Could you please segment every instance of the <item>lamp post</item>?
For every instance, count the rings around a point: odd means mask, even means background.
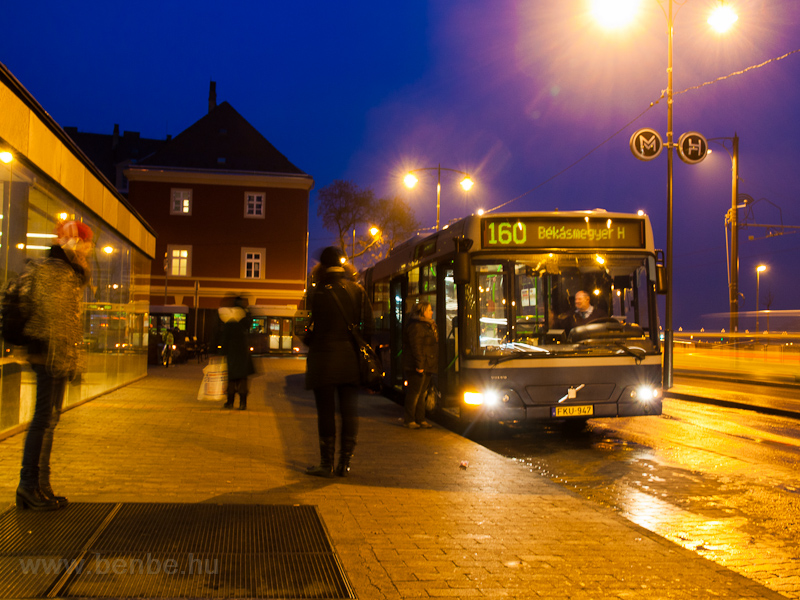
[[[439,163],[438,167],[419,168],[410,170],[405,177],[404,181],[407,187],[412,188],[417,184],[418,178],[413,174],[422,171],[437,171],[437,190],[436,213],[436,230],[439,231],[440,219],[440,207],[441,185],[441,171],[448,171],[458,173],[465,177],[459,183],[465,191],[469,191],[474,184],[468,173],[460,170],[446,168],[442,168]]]
[[[664,372],[663,389],[670,389],[673,385],[673,254],[673,163],[674,159],[673,102],[673,47],[675,11],[672,9],[674,4],[684,4],[676,0],[656,0],[661,7],[667,19],[668,44],[667,53],[667,88],[665,93],[667,100],[667,133],[666,137],[667,159],[667,208],[666,273],[667,285],[665,315],[664,361],[663,364]],[[619,26],[631,20],[630,3],[613,2],[612,0],[594,0],[595,8],[595,15],[608,25]],[[737,17],[727,6],[721,3],[708,20],[708,23],[718,31],[723,32],[736,21]],[[666,11],[662,3],[667,5]],[[627,14],[621,14],[627,10]]]
[[[729,140],[733,143],[730,155],[732,163],[731,208],[726,219],[731,225],[731,241],[729,275],[730,330],[731,334],[738,333],[739,294],[738,289],[738,178],[739,140],[737,133],[731,138],[726,137],[710,138],[708,141]],[[727,149],[722,142],[723,148]]]
[[[758,265],[756,269],[757,279],[756,307],[756,334],[759,330],[759,302],[760,274],[768,269],[765,265]]]

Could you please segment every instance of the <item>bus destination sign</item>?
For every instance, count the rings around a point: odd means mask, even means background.
[[[507,248],[641,248],[645,247],[644,230],[644,221],[640,219],[615,219],[595,217],[555,217],[521,216],[516,218],[502,217],[488,217],[482,219],[482,249]]]

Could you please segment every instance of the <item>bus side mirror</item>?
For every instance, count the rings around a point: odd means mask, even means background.
[[[660,249],[656,251],[655,266],[655,286],[657,294],[666,294],[668,285],[666,267],[663,253]],[[653,266],[653,262],[651,262],[651,270]]]
[[[656,271],[656,292],[659,294],[667,294],[667,284],[666,267],[663,265],[658,265]]]
[[[470,282],[470,265],[469,254],[466,252],[457,252],[454,258],[454,272],[453,270],[454,282],[457,284],[465,284]]]
[[[470,260],[468,250],[472,247],[473,241],[463,236],[453,238],[456,249],[454,258],[453,273],[454,282],[457,284],[467,284],[470,280]]]

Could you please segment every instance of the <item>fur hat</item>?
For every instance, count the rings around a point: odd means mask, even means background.
[[[90,242],[93,237],[93,233],[90,227],[83,222],[75,221],[60,222],[56,230],[59,245],[62,245],[74,238],[79,238],[86,242]]]
[[[321,264],[328,268],[333,267],[342,267],[347,259],[345,254],[340,248],[333,246],[329,246],[323,250],[320,256],[320,260]]]

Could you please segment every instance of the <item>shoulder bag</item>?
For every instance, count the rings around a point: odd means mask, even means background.
[[[382,367],[380,360],[372,347],[360,334],[355,324],[350,321],[336,291],[334,286],[331,287],[332,295],[343,316],[348,324],[348,329],[351,334],[357,352],[360,375],[360,383],[369,389],[374,390],[380,389],[384,373]]]

